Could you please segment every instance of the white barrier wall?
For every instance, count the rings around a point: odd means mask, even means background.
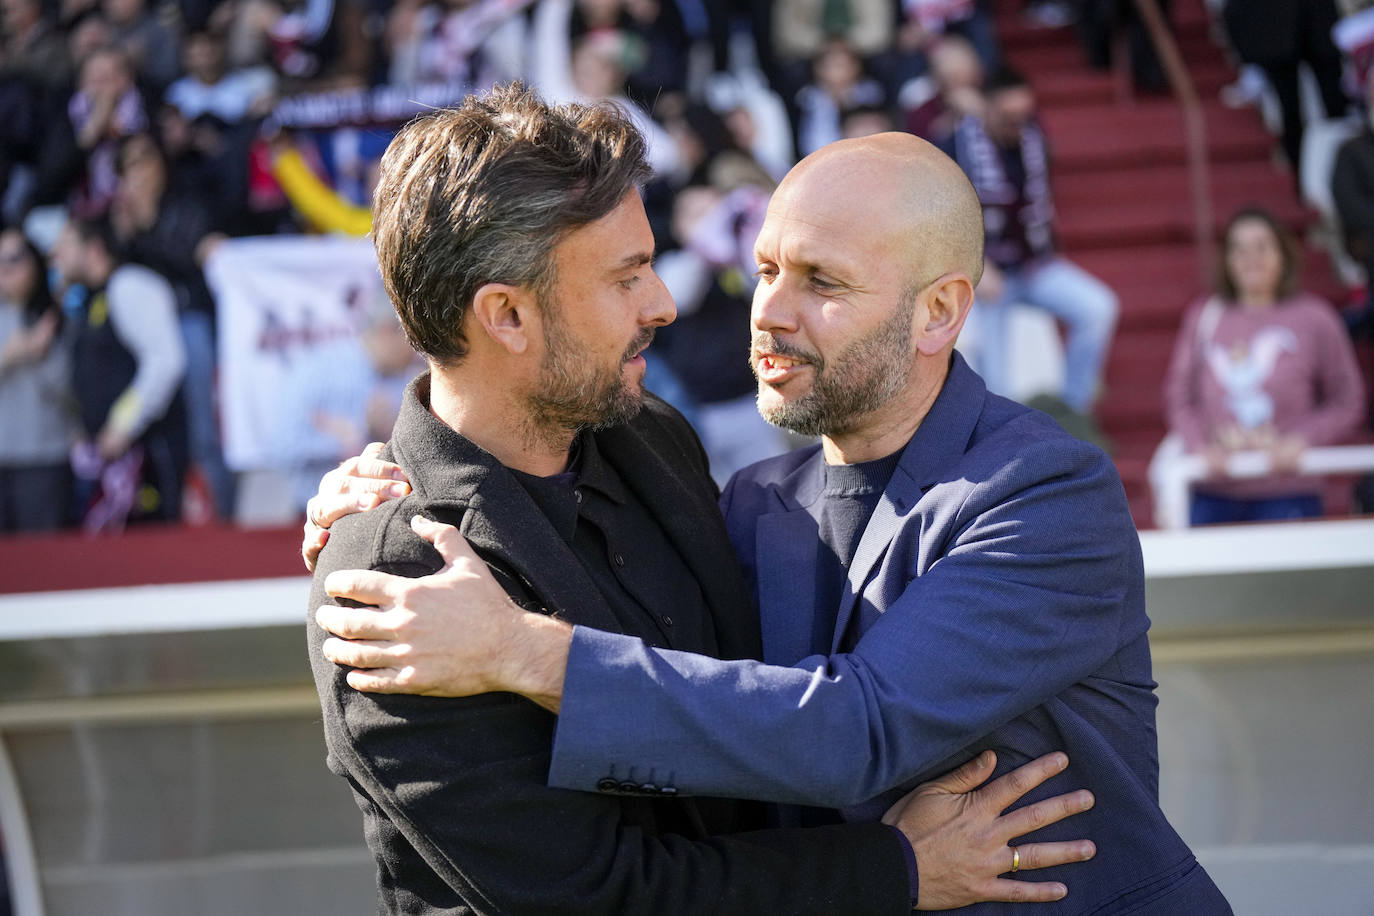
[[[118,916],[353,913],[371,910],[374,880],[356,809],[343,782],[328,773],[302,632],[308,579],[296,578],[0,596],[0,818],[17,916],[87,914]],[[1374,796],[1366,778],[1374,751],[1374,521],[1345,521],[1143,534],[1158,693],[1162,805],[1228,894],[1238,914],[1374,915]]]

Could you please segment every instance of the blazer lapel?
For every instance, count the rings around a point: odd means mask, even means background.
[[[947,466],[965,453],[984,406],[987,390],[981,378],[969,368],[961,355],[956,351],[952,354],[950,370],[939,395],[906,447],[894,473],[865,529],[848,572],[845,592],[837,616],[830,652],[837,652],[866,587],[876,574],[891,544],[926,491],[937,482]]]
[[[832,654],[838,652],[864,587],[887,552],[889,545],[900,529],[904,512],[898,507],[910,504],[895,498],[893,485],[890,481],[867,524],[847,574],[845,591],[836,616],[836,624],[829,649]],[[894,472],[894,480],[901,472],[900,465]]]
[[[762,516],[758,519],[756,530],[758,556],[765,559],[758,564],[759,611],[764,661],[773,664],[790,665],[818,650],[813,644],[813,630],[816,613],[815,566],[819,537],[816,523],[804,510]]]
[[[777,502],[777,511],[758,516],[755,527],[759,612],[763,641],[764,660],[771,664],[790,665],[804,657],[825,651],[824,646],[816,645],[814,634],[818,597],[816,593],[816,560],[820,539],[816,521],[803,507],[819,497],[824,484],[824,468],[818,452],[815,460],[805,462],[791,474],[777,483],[773,492]]]

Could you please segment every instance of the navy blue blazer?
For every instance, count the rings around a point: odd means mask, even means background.
[[[1071,766],[1021,803],[1086,786],[1097,796],[1094,810],[1026,836],[1021,842],[1091,837],[1099,847],[1094,861],[1035,872],[1034,880],[1062,880],[1071,890],[1066,900],[1034,908],[1044,913],[1224,914],[1231,909],[1159,809],[1155,711],[1139,542],[1116,470],[1101,450],[1070,437],[1048,417],[990,393],[956,353],[943,390],[908,446],[859,543],[829,645],[812,645],[812,618],[830,597],[813,594],[818,532],[804,506],[822,496],[823,470],[819,445],[760,463],[735,475],[721,501],[731,539],[753,586],[761,615],[764,664],[650,649],[637,640],[580,627],[575,631],[550,774],[552,785],[589,790],[614,767],[668,773],[680,793],[734,796],[843,809],[849,819],[875,819],[907,789],[992,747],[1001,773],[1055,749],[1067,751]],[[847,623],[865,604],[875,622],[848,654],[836,654]],[[1011,904],[982,904],[961,913],[1017,912]]]

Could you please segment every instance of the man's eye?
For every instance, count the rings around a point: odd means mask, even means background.
[[[628,291],[630,290],[639,282],[640,278],[637,274],[635,276],[622,280],[618,281],[621,286]]]
[[[770,266],[761,266],[755,271],[754,276],[762,280],[770,282],[776,275],[776,269]]]

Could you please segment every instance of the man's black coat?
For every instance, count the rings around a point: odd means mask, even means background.
[[[412,532],[408,520],[417,513],[458,527],[516,601],[531,609],[549,609],[571,623],[619,631],[586,572],[508,469],[429,414],[427,375],[410,386],[386,456],[403,467],[414,487],[411,496],[337,522],[316,571],[308,621],[310,654],[323,711],[329,768],[349,781],[363,815],[366,839],[377,861],[381,913],[771,914],[900,913],[910,911],[909,889],[900,844],[889,828],[876,824],[744,832],[755,810],[740,803],[668,797],[652,780],[635,794],[617,795],[550,789],[545,784],[556,717],[511,693],[456,699],[358,693],[345,684],[346,670],[321,658],[324,634],[313,622],[313,608],[329,602],[322,583],[336,569],[370,568],[416,578],[443,565],[436,551]],[[683,418],[651,396],[643,413],[629,423],[595,434],[598,450],[658,521],[701,585],[706,628],[713,631],[722,657],[759,657],[758,623],[727,540],[702,448]]]

